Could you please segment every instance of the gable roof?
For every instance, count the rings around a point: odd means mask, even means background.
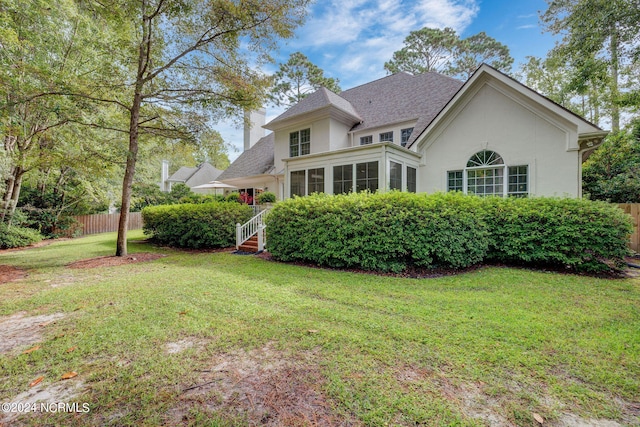
[[[273,170],[274,166],[274,134],[271,133],[256,142],[250,149],[243,152],[217,179],[221,181],[237,178],[267,174]]]
[[[263,127],[273,130],[280,127],[293,119],[318,111],[332,108],[353,122],[356,123],[362,120],[355,108],[347,100],[325,88],[321,88],[310,94]]]
[[[409,144],[418,136],[462,86],[463,82],[435,72],[413,75],[402,72],[385,77],[342,92],[338,95],[325,88],[322,88],[306,97],[301,101],[268,123],[265,127],[274,130],[293,123],[298,119],[308,119],[308,114],[332,108],[342,113],[353,124],[352,131],[359,131],[409,121],[417,120]]]
[[[482,84],[483,79],[492,78],[502,83],[510,88],[524,97],[533,100],[548,110],[568,121],[576,125],[579,137],[588,137],[603,138],[608,132],[603,130],[598,126],[592,123],[575,113],[502,72],[484,62],[474,73],[442,107],[420,131],[420,134],[416,134],[415,129],[407,148],[409,147],[420,138],[439,123],[458,103],[469,92],[478,84]]]
[[[435,72],[413,75],[404,72],[391,75],[377,80],[342,92],[340,96],[349,101],[363,118],[362,122],[353,127],[354,132],[411,120],[417,120],[409,142],[409,145],[434,118],[464,83],[458,80]]]

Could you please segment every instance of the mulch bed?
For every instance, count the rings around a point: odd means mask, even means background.
[[[82,260],[81,260],[68,264],[67,267],[75,269],[83,269],[105,267],[118,266],[141,262],[151,261],[166,256],[165,254],[149,253],[136,253],[134,254],[120,257],[116,256],[105,256]]]
[[[26,272],[18,268],[12,266],[6,265],[0,265],[0,284],[8,282],[19,279],[25,276]]]

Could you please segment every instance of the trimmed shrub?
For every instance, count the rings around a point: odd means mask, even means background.
[[[486,219],[490,232],[489,258],[505,262],[517,263],[546,264],[569,267],[578,271],[598,272],[610,270],[610,264],[620,266],[629,251],[627,246],[632,228],[630,218],[615,205],[582,199],[526,198],[487,198],[485,204]]]
[[[488,260],[519,264],[523,263],[567,267],[580,271],[596,272],[610,270],[612,265],[620,265],[628,251],[627,247],[631,226],[629,218],[618,207],[601,202],[573,199],[531,198],[483,198],[454,193],[428,195],[396,192],[378,194],[363,193],[333,196],[322,194],[290,199],[276,204],[266,219],[269,233],[268,249],[274,258],[284,261],[304,261],[334,267],[399,272],[412,265],[428,268],[463,268]]]
[[[243,223],[252,217],[253,211],[249,206],[233,203],[226,203],[212,202],[214,203],[194,204],[166,205],[148,207],[141,210],[144,224],[143,229],[145,233],[153,236],[158,242],[172,246],[191,248],[209,248],[230,247],[235,245],[235,235],[236,223]]]
[[[44,237],[36,230],[29,228],[14,226],[6,226],[8,225],[0,222],[0,249],[23,247],[42,241]]]
[[[401,192],[390,192],[379,194],[362,193],[332,196],[321,194],[287,200],[276,204],[266,219],[269,232],[269,252],[277,259],[285,261],[299,260],[312,262],[333,267],[352,267],[370,270],[400,272],[412,264],[424,267],[463,268],[482,261],[488,248],[487,232],[481,216],[476,214],[480,199],[453,193],[428,196]]]

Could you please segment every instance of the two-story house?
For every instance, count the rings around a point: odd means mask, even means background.
[[[280,199],[319,192],[334,194],[362,191],[385,191],[391,189],[416,192],[459,191],[483,195],[582,197],[581,172],[583,159],[601,143],[607,132],[486,64],[480,67],[466,83],[437,73],[414,75],[400,72],[337,94],[323,88],[313,93],[264,126],[273,132],[252,144],[245,144],[246,151],[217,179],[253,193],[272,190]]]

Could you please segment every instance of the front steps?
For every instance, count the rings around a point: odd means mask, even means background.
[[[257,234],[251,237],[246,241],[240,245],[239,244],[238,250],[242,252],[252,253],[256,253],[259,252],[258,249],[258,238]]]

